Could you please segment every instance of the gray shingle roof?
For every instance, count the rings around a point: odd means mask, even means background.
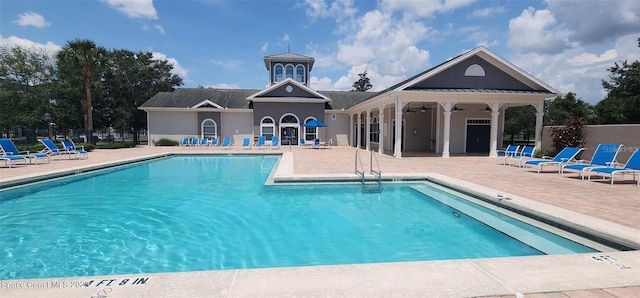
[[[256,89],[225,89],[203,88],[179,88],[172,92],[160,92],[139,107],[142,108],[190,108],[198,104],[207,99],[225,108],[242,109],[249,109],[249,102],[246,98],[260,91]],[[377,93],[368,92],[330,91],[319,91],[319,93],[333,100],[328,104],[327,109],[336,110],[346,109],[375,95]]]

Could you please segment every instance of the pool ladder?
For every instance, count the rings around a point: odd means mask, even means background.
[[[376,180],[368,182],[365,176],[365,172],[361,157],[359,150],[356,150],[355,159],[355,174],[359,176],[361,181],[363,193],[378,193],[382,191],[381,180],[381,171],[378,160],[373,151],[370,152],[370,168],[369,172]],[[374,161],[377,168],[374,171]]]

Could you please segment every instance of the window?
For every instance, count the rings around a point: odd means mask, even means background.
[[[465,76],[479,77],[483,77],[485,76],[485,72],[483,68],[480,65],[476,64],[472,64],[474,65],[470,65],[465,71]]]
[[[274,74],[273,72],[274,78],[274,82],[278,82],[283,80],[283,75],[284,69],[283,65],[279,64],[276,64],[274,67]]]
[[[293,78],[294,76],[294,69],[293,65],[289,64],[285,66],[285,74],[286,78]]]
[[[273,119],[269,117],[264,117],[266,118],[263,118],[260,124],[260,135],[265,137],[265,139],[270,141],[274,135],[275,133],[275,124]]]
[[[216,138],[217,136],[217,126],[215,122],[211,119],[205,119],[201,124],[201,130],[202,134],[201,137],[204,138]]]
[[[370,141],[373,142],[379,142],[379,125],[377,117],[374,117],[372,122],[370,125]]]
[[[317,137],[317,127],[305,127],[304,132],[305,134],[304,139],[305,137],[305,141],[312,141],[316,139]],[[307,118],[309,119],[305,120],[305,124],[309,122],[310,121],[315,120],[317,119],[311,118]]]
[[[299,64],[299,65],[296,66],[296,75],[295,80],[301,83],[305,83],[305,68],[304,66]]]

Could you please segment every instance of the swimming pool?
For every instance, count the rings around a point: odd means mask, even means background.
[[[593,252],[590,248],[517,221],[494,211],[477,207],[438,188],[421,183],[385,185],[382,193],[361,193],[359,185],[263,185],[279,158],[275,156],[174,156],[0,191],[0,279],[15,279],[228,269],[450,259],[538,255],[543,254]]]

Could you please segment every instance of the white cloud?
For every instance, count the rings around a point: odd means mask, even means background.
[[[547,53],[558,53],[571,47],[568,41],[571,32],[558,25],[554,15],[548,10],[535,10],[532,6],[523,11],[521,15],[509,21],[509,38],[506,44],[517,52],[526,53],[540,52]]]
[[[154,59],[159,60],[166,60],[171,64],[173,65],[172,73],[177,75],[181,77],[185,82],[189,81],[187,69],[183,68],[180,64],[177,59],[167,57],[165,54],[157,52],[152,52],[152,55]]]
[[[132,18],[153,19],[158,19],[157,12],[153,4],[153,0],[104,0],[109,6]]]
[[[509,60],[536,77],[563,93],[574,92],[581,98],[590,104],[594,104],[603,99],[606,93],[601,84],[602,79],[607,80],[610,73],[607,69],[616,62],[624,60],[633,61],[640,59],[640,54],[637,47],[637,36],[633,34],[618,38],[615,44],[611,48],[603,50],[599,53],[590,52],[584,48],[576,47],[557,54],[526,53],[517,55]]]
[[[242,61],[234,60],[226,59],[228,60],[215,60],[215,59],[211,62],[215,65],[220,66],[227,70],[228,71],[234,71],[242,69],[242,65],[243,63]]]
[[[491,17],[497,14],[501,14],[505,12],[505,11],[504,7],[488,7],[481,9],[477,9],[473,11],[473,16],[476,17]]]
[[[326,77],[319,78],[314,76],[311,76],[310,81],[310,86],[313,90],[317,90],[324,91],[333,90],[332,85],[333,87],[332,82],[330,78]]]
[[[164,29],[161,25],[157,24],[153,27],[157,28],[155,29],[162,34],[166,33],[165,32]]]
[[[633,33],[640,34],[640,5],[637,0],[596,1],[564,0],[546,0],[548,5],[547,9],[552,13],[568,28],[573,32],[572,37],[572,41],[585,45],[601,43],[605,41],[615,41],[618,37]]]
[[[207,88],[226,89],[237,89],[241,88],[239,86],[235,84],[224,83],[220,83],[218,84],[204,85],[203,87]]]
[[[28,12],[20,14],[19,13],[18,19],[14,21],[16,23],[21,26],[34,26],[32,27],[42,28],[50,25],[50,23],[46,21],[44,17],[41,15],[37,13],[33,12]]]
[[[62,48],[62,47],[52,42],[48,42],[45,44],[37,43],[30,40],[25,39],[14,36],[12,36],[5,38],[0,34],[0,47],[7,47],[20,46],[26,48],[42,48],[50,57],[54,57]]]
[[[305,0],[304,4],[307,16],[314,18],[324,18],[328,17],[335,18],[338,20],[353,16],[358,11],[354,6],[353,0],[338,0],[331,2],[329,5],[326,0]]]
[[[437,13],[446,13],[464,7],[468,6],[477,0],[424,0],[418,1],[396,0],[383,0],[380,6],[385,10],[392,11],[402,11],[404,14],[419,17],[432,17]]]
[[[588,65],[596,63],[611,61],[618,57],[618,55],[614,48],[606,51],[601,55],[590,53],[585,52],[577,56],[568,59],[567,61],[569,65],[574,66],[581,66]]]
[[[267,42],[265,42],[261,48],[261,52],[263,52],[263,53],[267,51],[269,47],[269,43]]]

